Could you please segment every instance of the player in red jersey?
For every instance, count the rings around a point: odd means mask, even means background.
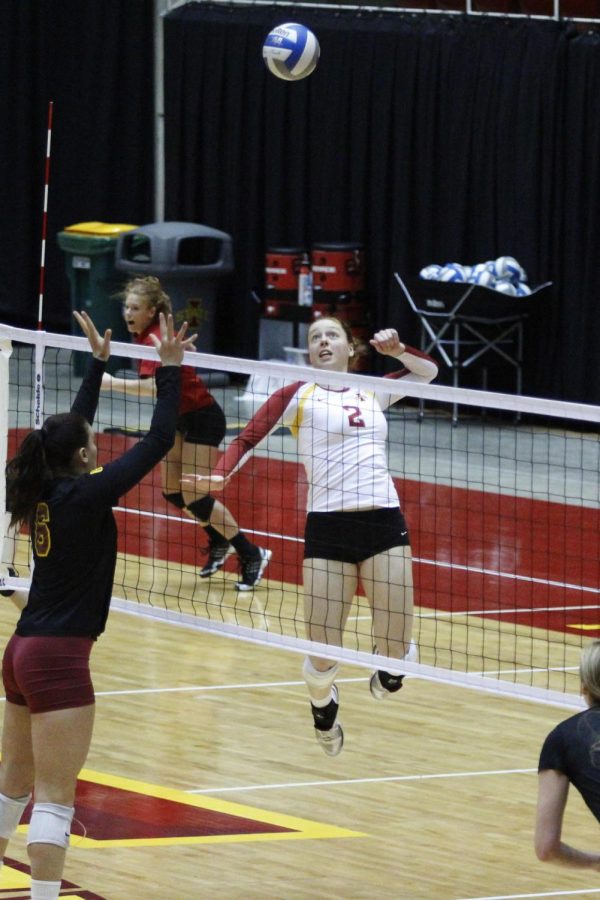
[[[241,576],[235,587],[241,591],[248,591],[257,586],[272,554],[248,540],[227,508],[206,491],[200,481],[181,479],[188,475],[210,475],[218,457],[218,448],[225,434],[226,426],[224,413],[191,366],[181,366],[181,396],[175,444],[164,459],[161,469],[163,495],[167,501],[200,522],[209,537],[209,553],[207,562],[199,573],[201,577],[209,577],[221,568],[233,548],[240,558]],[[152,337],[157,331],[159,314],[171,312],[170,298],[162,289],[159,279],[153,276],[131,278],[125,286],[123,314],[128,329],[136,343],[150,346]],[[138,379],[118,378],[105,374],[102,388],[116,390],[135,396],[153,396],[156,364],[149,360],[139,360],[138,365]]]
[[[405,394],[400,384],[395,396],[354,387],[337,388],[297,382],[276,391],[229,447],[206,484],[217,491],[243,463],[250,451],[275,428],[287,425],[298,440],[300,457],[305,467],[309,487],[303,571],[305,618],[309,640],[341,646],[344,628],[360,578],[373,615],[373,634],[378,652],[392,658],[415,660],[417,646],[411,641],[413,612],[413,586],[410,542],[399,499],[387,465],[387,424],[383,410]],[[338,693],[335,682],[338,666],[328,659],[310,655],[305,661],[303,671],[310,695],[316,737],[327,755],[336,756],[343,747],[343,731],[337,719]],[[309,327],[308,346],[311,365],[322,371],[347,372],[357,350],[347,326],[335,318],[321,318]],[[379,353],[398,359],[403,368],[385,377],[427,383],[437,376],[437,366],[430,357],[401,343],[395,329],[377,331],[370,343]],[[402,687],[402,668],[396,671],[375,671],[370,682],[371,694],[381,700]]]

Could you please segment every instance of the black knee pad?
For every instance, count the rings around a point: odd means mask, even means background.
[[[207,495],[187,505],[187,509],[200,521],[204,523],[209,522],[215,502],[216,502],[214,497],[210,495]]]
[[[179,509],[184,509],[186,505],[182,492],[167,493],[163,492],[163,496],[165,500],[173,505]]]

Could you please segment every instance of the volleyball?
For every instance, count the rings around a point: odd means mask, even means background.
[[[270,72],[278,78],[289,81],[298,81],[310,75],[316,67],[319,58],[320,50],[319,43],[313,32],[301,24],[293,23],[284,23],[273,29],[267,36],[263,44],[262,54],[266,65]]]
[[[517,296],[517,289],[514,284],[510,281],[506,279],[498,279],[493,286],[495,290],[504,294],[511,296]]]
[[[462,265],[457,263],[447,263],[442,268],[439,274],[439,280],[446,282],[464,282],[466,281],[464,269]]]
[[[523,269],[514,257],[508,256],[497,257],[493,264],[495,276],[499,279],[512,281],[515,285],[520,281],[524,280],[525,273]]]
[[[430,280],[439,280],[439,274],[441,270],[441,266],[437,264],[431,264],[421,269],[420,274],[421,279]]]

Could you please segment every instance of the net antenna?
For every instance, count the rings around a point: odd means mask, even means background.
[[[43,312],[45,285],[45,266],[49,188],[50,174],[53,113],[53,103],[51,99],[48,104],[46,148],[44,171],[44,183],[42,229],[39,286],[37,326],[38,332],[43,330]],[[36,342],[35,355],[35,390],[34,413],[34,428],[40,428],[42,424],[44,405],[43,358],[43,347]]]

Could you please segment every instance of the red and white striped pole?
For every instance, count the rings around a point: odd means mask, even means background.
[[[49,101],[48,112],[47,136],[45,166],[44,185],[44,193],[42,227],[41,259],[40,266],[39,292],[38,311],[38,330],[42,330],[43,308],[45,280],[45,258],[47,227],[47,215],[49,186],[51,151],[52,126],[53,114],[53,101]]]

